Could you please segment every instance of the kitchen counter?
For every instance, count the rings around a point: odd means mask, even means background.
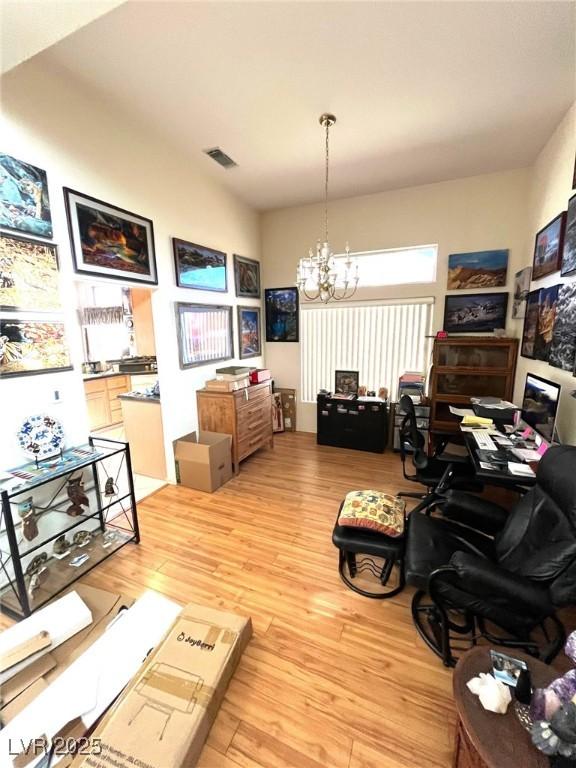
[[[135,392],[130,392],[124,394],[118,395],[118,399],[123,400],[130,400],[147,402],[158,403],[158,405],[161,401],[159,396],[149,395],[144,394]]]
[[[83,380],[88,381],[96,379],[108,378],[122,376],[128,376],[132,377],[142,375],[152,375],[157,376],[157,371],[151,370],[146,371],[130,371],[132,372],[109,371],[91,374],[83,374]]]

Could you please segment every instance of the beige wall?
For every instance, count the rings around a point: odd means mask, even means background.
[[[73,272],[62,187],[66,186],[153,219],[159,284],[152,293],[152,301],[168,472],[173,477],[172,440],[197,428],[195,391],[214,375],[215,364],[183,371],[179,369],[174,301],[235,304],[232,252],[260,259],[259,215],[190,161],[178,154],[132,115],[123,113],[117,105],[106,101],[95,91],[88,92],[77,82],[42,63],[42,54],[2,77],[2,151],[47,170],[54,229],[54,241],[58,244],[68,332],[75,369],[71,372],[8,379],[0,382],[0,400],[5,405],[0,432],[0,469],[23,462],[15,436],[16,427],[30,411],[47,411],[63,421],[69,444],[87,440],[88,430],[80,366],[82,355],[80,332],[73,310]],[[170,238],[174,236],[210,246],[228,253],[228,294],[217,294],[178,288],[175,284]],[[60,391],[60,404],[54,403],[54,390]],[[261,365],[263,359],[254,357],[249,364]],[[234,312],[235,349],[237,353],[236,316]],[[253,300],[241,300],[245,304],[259,304]]]
[[[522,266],[529,266],[532,262],[535,234],[559,213],[567,208],[568,200],[574,192],[572,186],[576,149],[576,102],[565,117],[538,157],[533,169],[531,180],[527,226],[527,242],[526,257]],[[562,391],[557,423],[561,441],[576,445],[576,399],[572,398],[570,393],[576,389],[576,379],[571,374],[553,367],[544,362],[520,357],[517,369],[515,399],[518,403],[522,396],[526,374],[530,372],[556,382],[562,386]],[[560,273],[556,272],[531,284],[531,290],[576,280],[575,276],[561,278]]]
[[[131,296],[134,332],[137,354],[139,356],[156,356],[156,349],[151,298],[151,291],[146,289],[136,289],[132,288],[130,292]]]
[[[396,298],[431,296],[435,297],[434,332],[442,327],[446,291],[448,254],[456,252],[501,248],[510,249],[507,289],[512,291],[514,273],[526,263],[529,247],[526,228],[530,175],[529,169],[480,176],[330,202],[330,243],[339,250],[348,240],[353,251],[374,250],[437,243],[440,248],[436,282],[359,291],[354,298]],[[298,259],[306,254],[321,233],[322,205],[309,205],[265,213],[262,219],[263,286],[282,287],[294,284]],[[268,343],[265,348],[266,362],[279,386],[300,388],[300,345],[293,343]],[[298,430],[315,431],[315,405],[298,403]],[[521,322],[510,319],[511,301],[508,311],[508,329],[511,335],[521,335]]]

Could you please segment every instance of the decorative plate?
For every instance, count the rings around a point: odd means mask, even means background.
[[[17,434],[18,441],[23,452],[28,456],[32,458],[44,459],[58,454],[64,446],[64,432],[61,423],[52,417],[45,414],[36,414],[26,418]]]

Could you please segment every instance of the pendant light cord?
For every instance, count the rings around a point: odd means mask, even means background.
[[[325,204],[324,208],[325,228],[325,242],[328,242],[328,194],[329,172],[329,130],[330,124],[328,119],[325,123],[326,128],[325,151]]]

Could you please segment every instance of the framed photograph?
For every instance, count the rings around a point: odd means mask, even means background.
[[[72,369],[68,346],[63,322],[0,318],[0,377],[41,374]]]
[[[493,250],[453,254],[449,254],[448,277],[447,286],[448,290],[460,289],[489,288],[502,287],[506,285],[507,269],[509,252],[507,248],[500,250]]]
[[[560,286],[558,296],[555,320],[551,346],[548,361],[550,365],[573,373],[576,360],[576,281]]]
[[[540,289],[538,308],[538,323],[536,333],[534,349],[534,358],[543,361],[548,361],[551,347],[557,308],[558,295],[560,285]]]
[[[508,293],[489,293],[479,294],[451,295],[446,296],[445,302],[444,325],[443,329],[448,333],[491,332],[497,329],[504,329],[506,324]]]
[[[517,683],[521,671],[527,670],[527,666],[524,661],[516,659],[498,651],[491,650],[490,654],[493,666],[493,674],[496,679],[511,687],[515,687]]]
[[[570,275],[576,272],[576,194],[571,197],[568,203],[561,266],[561,276],[565,276]]]
[[[59,291],[59,265],[56,245],[0,232],[0,310],[18,311],[51,312],[60,310],[61,306]]]
[[[113,278],[150,284],[157,284],[157,275],[153,231],[153,224],[151,220],[70,189],[64,187],[64,193],[75,272],[100,277]]]
[[[254,357],[261,355],[260,311],[260,307],[237,306],[238,316],[239,356],[242,359]]]
[[[38,237],[51,238],[53,233],[46,171],[19,160],[9,155],[0,153],[0,227],[30,234]]]
[[[532,268],[527,267],[515,273],[512,314],[512,319],[524,319],[526,311],[526,303],[530,288]]]
[[[299,296],[297,287],[288,287],[290,288],[265,289],[266,342],[299,342]]]
[[[207,305],[179,302],[175,305],[180,368],[185,369],[207,364],[228,360],[234,358],[232,319],[232,306]]]
[[[532,274],[532,279],[535,280],[559,270],[563,247],[564,230],[566,218],[566,212],[562,212],[553,220],[537,233],[535,241],[535,245]]]
[[[272,415],[273,419],[273,432],[276,433],[285,431],[283,407],[281,393],[273,393],[272,397],[273,411]]]
[[[334,390],[335,394],[357,394],[359,385],[359,371],[353,371],[335,370],[335,386]]]
[[[526,304],[526,308],[521,346],[521,355],[525,357],[533,359],[534,355],[535,342],[538,329],[539,306],[540,290],[536,290],[529,293]]]
[[[227,292],[227,275],[226,254],[220,251],[175,238],[172,238],[175,266],[176,282],[179,287],[218,292]]]
[[[260,262],[234,254],[234,265],[236,294],[237,297],[251,298],[260,298]]]

